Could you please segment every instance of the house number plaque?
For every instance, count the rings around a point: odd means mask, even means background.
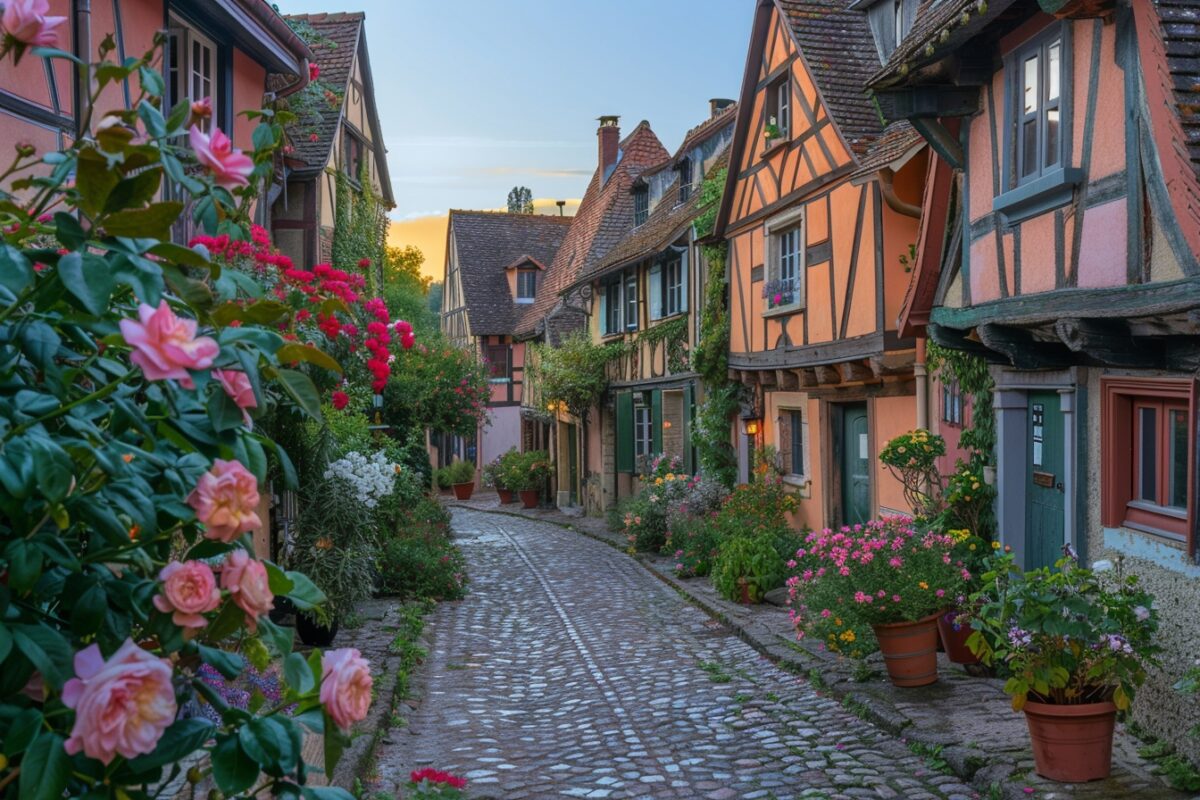
[[[1053,488],[1055,484],[1054,479],[1055,477],[1053,473],[1038,471],[1033,471],[1032,476],[1033,483],[1037,486],[1047,488]]]

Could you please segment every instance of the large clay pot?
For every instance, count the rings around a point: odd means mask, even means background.
[[[957,631],[953,620],[959,615],[959,611],[951,611],[939,615],[937,621],[938,631],[944,652],[952,663],[963,664],[976,664],[979,660],[967,645],[967,641],[973,630],[967,623],[959,624]]]
[[[497,486],[496,490],[501,504],[508,504],[514,502],[514,491]]]
[[[1083,782],[1107,778],[1110,774],[1116,707],[1112,702],[1103,702],[1073,705],[1046,704],[1029,700],[1024,707],[1029,729],[1037,773],[1052,780],[1063,782]]]
[[[938,634],[937,623],[938,613],[916,621],[872,625],[890,678],[897,687],[914,687],[927,685],[937,681],[937,650]]]
[[[524,508],[529,509],[537,508],[539,504],[539,491],[534,488],[529,490],[520,490],[518,493]]]
[[[474,482],[466,482],[451,485],[456,499],[462,501],[469,500],[472,495],[474,487]]]
[[[307,614],[299,613],[296,616],[296,630],[302,642],[307,645],[317,647],[327,647],[333,642],[339,627],[338,620],[334,618],[328,626],[324,626]]]

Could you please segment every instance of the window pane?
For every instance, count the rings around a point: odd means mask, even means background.
[[[1039,106],[1038,77],[1038,57],[1034,56],[1025,60],[1023,69],[1024,75],[1023,104],[1023,113],[1027,115],[1036,112]]]
[[[1050,166],[1058,163],[1060,108],[1047,109],[1045,123],[1045,165]]]
[[[790,411],[791,437],[791,474],[804,475],[802,414],[798,411]]]
[[[1140,407],[1138,411],[1139,430],[1138,435],[1138,474],[1137,499],[1155,503],[1158,503],[1157,480],[1157,446],[1158,442],[1157,427],[1157,408]]]
[[[1168,485],[1167,505],[1178,508],[1187,508],[1188,427],[1187,412],[1181,409],[1172,409],[1168,411],[1169,423],[1169,445],[1170,451]]]
[[[1047,56],[1047,85],[1046,100],[1051,101],[1058,99],[1060,91],[1061,67],[1061,43],[1056,41],[1048,47]]]
[[[1021,176],[1024,177],[1036,173],[1038,169],[1037,138],[1037,119],[1022,123],[1021,146],[1021,153],[1022,159]]]

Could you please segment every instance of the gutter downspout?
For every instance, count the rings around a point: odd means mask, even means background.
[[[90,125],[87,103],[90,96],[91,82],[90,60],[91,50],[91,0],[73,0],[73,21],[74,31],[73,54],[83,62],[76,67],[74,83],[74,94],[72,107],[75,124],[75,136],[77,140],[84,138]]]
[[[889,167],[879,169],[878,173],[882,196],[889,208],[902,215],[919,219],[921,215],[921,207],[901,200],[895,193],[894,184],[894,170]]]
[[[926,341],[924,337],[917,337],[916,342],[916,351],[914,369],[917,411],[917,429],[929,430],[929,384],[926,363]]]

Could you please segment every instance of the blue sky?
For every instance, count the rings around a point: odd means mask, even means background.
[[[358,0],[344,9],[366,11],[368,45],[397,206],[394,220],[443,216],[448,208],[485,208],[502,206],[512,185],[528,185],[536,198],[579,198],[596,162],[596,116],[619,113],[624,132],[647,118],[669,151],[678,146],[685,131],[706,117],[709,97],[737,97],[754,5],[743,0]],[[329,0],[276,0],[284,14],[335,10]]]

